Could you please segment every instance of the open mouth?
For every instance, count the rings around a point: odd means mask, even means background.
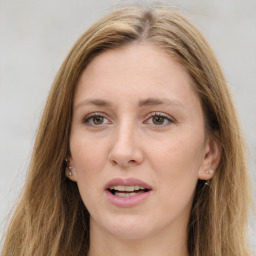
[[[119,197],[132,197],[140,194],[145,193],[150,191],[151,190],[144,187],[136,185],[113,185],[108,188],[108,191],[111,192],[112,195]]]

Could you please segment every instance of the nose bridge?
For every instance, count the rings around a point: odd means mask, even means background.
[[[120,165],[122,167],[128,167],[128,166],[141,163],[143,156],[139,141],[138,142],[139,137],[138,130],[139,129],[136,124],[127,118],[127,119],[122,120],[116,128],[115,131],[112,148],[110,154],[110,159],[112,163]]]

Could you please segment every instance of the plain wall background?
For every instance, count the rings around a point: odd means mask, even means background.
[[[6,221],[6,217],[21,190],[29,162],[38,123],[52,82],[63,60],[78,37],[91,25],[101,17],[111,11],[116,5],[132,1],[94,0],[0,0],[0,132],[0,236]],[[255,199],[256,176],[256,51],[256,0],[217,0],[213,1],[193,0],[170,1],[161,2],[176,6],[188,13],[191,19],[199,28],[211,45],[216,54],[230,85],[250,152],[250,164],[254,187],[254,197]],[[256,219],[255,215],[251,217],[250,232],[252,244],[256,248],[256,235],[254,229],[256,225]]]

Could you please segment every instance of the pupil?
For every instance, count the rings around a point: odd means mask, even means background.
[[[164,122],[164,117],[159,116],[155,116],[153,119],[153,123],[157,125],[165,123]]]
[[[103,122],[103,117],[99,116],[97,116],[93,118],[94,125],[95,124],[102,124]]]

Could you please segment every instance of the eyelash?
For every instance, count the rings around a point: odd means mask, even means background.
[[[101,117],[108,120],[104,115],[103,113],[99,113],[95,112],[97,113],[92,113],[86,116],[82,121],[84,123],[89,126],[97,128],[98,127],[100,127],[104,125],[105,124],[97,125],[89,122],[93,120],[93,118],[97,117]]]
[[[168,115],[161,113],[157,112],[153,112],[155,113],[152,113],[148,115],[150,117],[146,119],[148,120],[147,121],[155,117],[160,117],[164,118],[164,123],[165,121],[169,122],[167,124],[163,124],[159,125],[153,124],[152,125],[158,128],[165,127],[175,122],[173,118],[172,118]]]
[[[151,123],[153,126],[158,128],[165,127],[175,122],[175,120],[168,115],[166,115],[162,113],[157,112],[153,112],[148,115],[146,121],[143,123],[146,123],[151,119],[155,117],[159,117],[164,118],[164,122],[168,121],[168,124],[162,124],[158,125]],[[96,117],[100,117],[106,120],[108,120],[104,115],[106,114],[102,113],[99,113],[95,112],[88,115],[82,120],[83,123],[89,126],[94,128],[98,128],[103,126],[106,124],[100,124],[98,125],[90,122]],[[108,121],[108,122],[112,123],[109,121]]]

